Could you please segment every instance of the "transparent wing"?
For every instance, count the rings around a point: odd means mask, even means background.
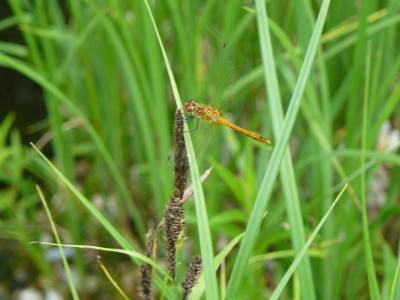
[[[193,98],[196,102],[207,105],[211,105],[215,108],[223,111],[229,112],[231,107],[240,105],[235,100],[238,91],[237,87],[240,82],[241,77],[244,77],[250,72],[252,64],[249,60],[235,61],[233,58],[235,54],[230,45],[224,44],[219,53],[215,55],[215,63],[210,64],[204,84],[199,93],[199,98]],[[220,161],[225,152],[223,150],[223,129],[212,125],[203,120],[199,120],[197,131],[196,129],[197,121],[193,119],[190,123],[195,150],[198,156],[199,163],[203,169],[209,168],[208,157],[212,156]]]

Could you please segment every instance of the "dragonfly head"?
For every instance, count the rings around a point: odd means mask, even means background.
[[[187,101],[184,105],[184,109],[186,113],[192,115],[196,113],[198,108],[198,107],[197,103],[193,100],[191,100]]]

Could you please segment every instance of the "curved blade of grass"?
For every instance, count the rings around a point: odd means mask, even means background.
[[[216,255],[214,259],[215,271],[217,271],[217,270],[223,261],[232,250],[238,243],[242,237],[243,237],[244,233],[241,233],[229,242],[221,252]],[[198,282],[194,288],[189,296],[189,300],[199,300],[202,295],[205,289],[204,273],[200,277]]]
[[[33,143],[30,143],[35,150],[62,181],[72,192],[88,210],[103,226],[110,234],[110,235],[114,237],[117,242],[125,249],[133,250],[132,246],[116,229],[95,207],[89,200],[85,198],[73,184],[55,167]]]
[[[0,41],[0,52],[8,53],[9,54],[20,57],[25,57],[28,55],[28,51],[26,47],[15,43],[6,42]]]
[[[199,171],[192,142],[187,124],[184,122],[184,129],[185,142],[189,161],[191,177],[194,190],[194,201],[195,203],[201,253],[205,278],[206,294],[207,299],[215,300],[219,299],[218,293],[217,282],[214,266],[214,260],[213,249],[206,208],[204,194],[201,184]],[[170,64],[160,35],[150,7],[147,0],[144,0],[144,2],[150,17],[161,49],[168,73],[174,96],[178,110],[182,108],[182,102]]]
[[[340,199],[342,195],[346,189],[348,185],[346,184],[342,189],[332,204],[319,223],[315,229],[306,243],[302,248],[297,256],[285,274],[272,294],[269,300],[274,300],[278,299],[291,276],[297,267],[313,241],[319,231]]]
[[[267,92],[269,101],[268,102],[271,114],[274,136],[278,140],[284,117],[282,104],[274,58],[272,44],[268,24],[267,10],[265,5],[263,5],[263,1],[256,1],[259,38],[264,70],[265,85],[268,86]],[[305,242],[305,235],[301,208],[300,205],[300,198],[297,190],[295,174],[293,167],[292,158],[288,147],[286,148],[280,172],[281,173],[280,180],[282,183],[287,212],[291,228],[290,232],[294,250],[297,255]],[[304,299],[316,299],[313,279],[310,262],[307,253],[299,266],[299,277],[301,288],[301,292]]]
[[[360,157],[362,151],[358,149],[353,149],[349,148],[349,149],[340,150],[336,150],[329,152],[324,152],[303,160],[299,161],[296,166],[296,169],[300,169],[305,167],[310,164],[318,160],[322,160],[327,159],[334,156],[337,157]],[[392,154],[388,151],[396,151],[400,146],[400,141],[393,148],[383,151],[385,152],[381,152],[374,150],[365,150],[365,157],[373,159],[373,161],[377,163],[379,162],[383,163],[384,162],[390,163],[400,166],[400,158],[397,154]]]
[[[332,58],[341,52],[357,43],[358,38],[357,33],[354,33],[344,39],[340,42],[328,49],[324,54],[324,58],[326,61]],[[380,31],[392,26],[400,22],[400,16],[397,15],[390,18],[377,23],[378,24],[369,25],[366,31],[367,36],[371,36],[375,34]]]
[[[130,299],[118,284],[101,261],[101,258],[98,254],[97,259],[98,263],[106,276],[111,283],[115,288],[121,296],[123,299],[128,300]]]
[[[140,260],[142,264],[143,263],[146,263],[151,265],[154,269],[158,270],[161,274],[167,278],[172,281],[172,279],[167,271],[153,260],[148,257],[147,256],[133,250],[118,249],[112,248],[103,247],[87,245],[62,244],[53,243],[45,242],[31,242],[33,243],[37,243],[45,245],[56,246],[60,245],[63,247],[75,248],[84,249],[89,249],[102,251],[109,252],[124,254]]]
[[[104,159],[111,173],[124,201],[133,217],[141,236],[144,236],[146,231],[139,213],[134,205],[133,205],[130,193],[126,186],[117,166],[107,148],[94,128],[76,105],[63,93],[53,84],[49,80],[26,64],[18,60],[0,53],[0,64],[10,67],[31,79],[38,84],[49,93],[53,95],[55,99],[65,104],[72,113],[77,116],[98,148]]]
[[[390,299],[390,300],[399,299],[394,297],[396,296],[399,296],[399,291],[400,285],[398,284],[400,269],[400,259],[398,259],[397,265],[394,276],[391,288]]]
[[[44,156],[42,152],[38,149],[31,143],[32,146],[35,150],[43,159],[47,164],[62,181],[72,192],[77,198],[88,210],[110,234],[121,246],[125,250],[117,250],[122,252],[127,251],[134,251],[135,250],[131,243],[109,222],[106,217],[103,216],[100,211],[98,211],[92,203],[82,195],[79,191],[48,159]],[[160,276],[155,276],[154,279],[155,283],[160,290],[164,287],[164,280],[159,277]],[[168,299],[174,299],[171,290],[167,287],[166,293],[165,293]],[[138,255],[134,254],[131,255],[132,257],[141,259],[151,264],[152,263],[141,256],[140,252]],[[133,260],[138,264],[140,263],[136,260]],[[82,246],[76,245],[78,247]]]
[[[26,15],[18,16],[11,16],[0,20],[0,31],[4,30],[17,25],[21,22],[21,18],[29,19],[29,15],[27,13]]]
[[[363,240],[365,255],[367,270],[367,274],[369,286],[369,292],[371,299],[375,300],[380,299],[379,289],[376,276],[372,253],[371,247],[370,238],[367,210],[366,195],[366,190],[365,167],[367,135],[368,104],[369,90],[370,75],[371,55],[371,43],[368,43],[366,71],[365,86],[364,94],[363,113],[362,124],[361,167],[362,171],[361,176],[361,198],[362,208],[361,212],[362,216],[363,236]]]
[[[63,250],[63,246],[53,219],[51,213],[44,196],[39,186],[36,186],[38,193],[44,207],[50,223],[55,239],[58,242],[54,244],[54,245],[58,246],[65,270],[73,299],[79,299],[78,293],[72,277],[67,259]]]
[[[262,219],[274,186],[275,180],[277,176],[281,162],[285,153],[285,150],[300,106],[301,100],[304,90],[311,68],[328,10],[330,2],[330,0],[325,0],[322,4],[309,45],[300,73],[288,110],[287,114],[284,120],[280,137],[274,150],[269,164],[266,171],[246,230],[245,235],[238,253],[227,289],[226,299],[234,299],[240,286],[242,280],[261,225]]]
[[[249,264],[256,264],[264,262],[270,260],[275,260],[285,258],[291,258],[296,256],[296,254],[294,250],[284,250],[280,251],[276,251],[268,253],[255,256],[254,256],[249,260]],[[327,252],[318,248],[311,248],[313,249],[308,249],[307,254],[315,258],[328,258],[328,255],[329,256]]]
[[[152,125],[148,114],[149,112],[146,108],[143,94],[139,84],[138,75],[136,72],[136,66],[132,64],[131,55],[128,51],[127,46],[121,38],[117,30],[113,25],[111,21],[108,17],[101,17],[101,23],[104,27],[106,35],[115,46],[121,66],[129,95],[130,105],[128,106],[133,117],[134,116],[138,123],[141,138],[146,157],[150,165],[150,172],[155,173],[150,177],[153,188],[153,191],[156,198],[159,211],[163,211],[166,200],[169,196],[161,181],[162,176],[159,173],[162,168],[157,162],[156,155],[156,147],[153,140]],[[97,7],[96,1],[86,0],[86,1],[99,17],[102,15],[102,10]]]

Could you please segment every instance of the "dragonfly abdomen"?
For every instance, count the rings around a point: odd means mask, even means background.
[[[222,117],[220,117],[219,120],[218,124],[229,127],[244,134],[249,137],[253,138],[255,140],[262,142],[266,144],[271,144],[271,141],[267,139],[260,135],[245,129],[232,123],[228,121]]]

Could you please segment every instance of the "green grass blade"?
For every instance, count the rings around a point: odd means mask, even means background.
[[[204,194],[201,184],[199,171],[192,142],[187,124],[185,122],[185,140],[189,161],[191,177],[194,190],[194,195],[200,244],[205,279],[206,293],[206,298],[216,300],[219,298],[218,293],[217,279],[215,274],[213,249],[206,208]],[[174,96],[178,109],[182,109],[182,102],[171,67],[156,24],[147,0],[144,0],[145,4],[154,27],[154,30],[160,46],[167,69]]]
[[[156,196],[159,211],[162,211],[169,196],[162,186],[160,177],[158,171],[160,167],[156,160],[156,149],[155,144],[152,138],[153,135],[151,131],[152,126],[144,103],[145,103],[143,95],[139,86],[137,75],[134,71],[136,67],[131,63],[131,59],[124,43],[111,21],[103,16],[102,21],[106,33],[115,46],[122,68],[130,96],[130,107],[132,114],[137,120],[140,130],[145,152],[150,165],[150,170],[155,173],[154,176],[151,176],[153,186],[153,190]],[[86,0],[91,6],[94,11],[101,15],[101,10],[95,5],[94,1]]]
[[[131,300],[129,298],[123,290],[115,280],[112,276],[108,270],[103,264],[101,261],[101,256],[98,255],[97,257],[97,261],[103,271],[103,272],[107,278],[117,291],[123,299],[127,300]]]
[[[78,293],[72,277],[67,259],[64,252],[60,237],[59,237],[57,229],[52,216],[49,208],[42,192],[39,186],[36,186],[38,193],[44,207],[53,231],[54,236],[57,243],[56,245],[59,247],[60,254],[62,259],[67,277],[68,283],[70,287],[71,293],[74,300],[79,299]]]
[[[172,278],[171,278],[169,273],[161,266],[156,262],[145,255],[133,250],[121,249],[102,247],[98,246],[84,245],[63,244],[59,244],[46,242],[31,242],[33,243],[37,243],[45,245],[56,246],[60,245],[60,246],[64,247],[84,249],[98,250],[100,251],[114,253],[124,254],[139,260],[141,264],[142,263],[150,264],[154,269],[158,271],[165,277],[172,281]]]
[[[62,181],[71,191],[77,198],[99,222],[104,228],[120,245],[124,250],[132,251],[135,253],[129,254],[135,258],[139,255],[141,260],[146,262],[152,264],[151,260],[144,256],[137,253],[132,245],[111,223],[106,217],[102,215],[100,211],[87,199],[83,196],[75,186],[53,165],[43,154],[40,150],[35,147],[35,145],[31,144],[35,150],[42,158],[50,168]],[[156,286],[161,290],[164,280],[159,277],[160,276],[155,276],[154,279]],[[167,293],[168,299],[173,299],[170,289],[167,289]],[[133,260],[139,265],[139,261]],[[76,247],[80,247],[77,244]]]
[[[110,170],[113,177],[124,200],[124,203],[128,206],[129,210],[133,217],[140,233],[143,237],[146,231],[139,213],[136,208],[132,203],[131,196],[117,167],[107,148],[94,128],[79,109],[73,102],[45,77],[22,62],[0,53],[0,64],[10,67],[14,69],[28,77],[39,84],[52,95],[54,95],[54,99],[63,102],[70,110],[74,114],[78,117],[98,148]]]
[[[317,226],[297,256],[281,280],[271,296],[269,300],[277,300],[281,294],[284,288],[305,254],[319,231],[322,227],[336,205],[340,199],[347,187],[347,183],[342,189],[334,201]]]
[[[225,258],[230,254],[232,250],[239,242],[242,237],[243,237],[244,233],[241,233],[229,242],[220,253],[217,254],[214,259],[215,271],[217,271],[217,270]],[[200,299],[205,289],[204,273],[200,277],[198,282],[189,296],[189,300],[196,300]]]
[[[263,61],[265,85],[269,87],[267,90],[269,99],[268,103],[270,108],[275,140],[279,138],[281,128],[283,121],[283,111],[277,75],[272,47],[272,43],[269,30],[267,12],[266,7],[262,1],[256,1],[258,23],[261,51]],[[291,238],[295,252],[298,253],[305,243],[305,237],[304,226],[302,220],[302,212],[300,206],[300,202],[296,184],[296,180],[291,155],[288,147],[285,152],[281,168],[281,180],[284,192],[284,196],[290,224],[291,228]],[[302,294],[304,299],[316,299],[311,268],[307,253],[299,265],[299,276]]]
[[[26,57],[28,53],[27,48],[24,46],[13,43],[5,42],[0,41],[0,52],[8,53],[9,54],[20,57]]]
[[[390,299],[391,300],[397,299],[396,296],[398,297],[400,293],[399,294],[400,286],[399,282],[400,264],[400,259],[398,259],[396,268],[392,284],[391,288]]]
[[[21,19],[29,19],[29,16],[25,15],[16,16],[14,15],[0,20],[0,31],[4,30],[17,25],[21,22]]]
[[[110,234],[123,248],[129,250],[133,250],[132,245],[123,236],[95,207],[89,200],[85,198],[73,184],[53,165],[43,154],[40,150],[36,148],[34,144],[31,144],[32,146],[48,165],[55,173],[66,185],[80,201],[88,210]]]
[[[362,212],[363,240],[364,248],[367,270],[369,289],[371,299],[376,300],[380,299],[379,289],[376,276],[373,258],[372,254],[368,219],[366,197],[366,191],[365,166],[365,157],[367,138],[367,130],[368,108],[369,87],[370,79],[371,50],[371,42],[368,45],[366,72],[364,96],[363,111],[362,129],[361,162],[361,169],[363,170],[361,174],[361,194]]]
[[[239,288],[245,272],[251,252],[254,246],[264,213],[269,201],[284,153],[300,106],[301,100],[308,77],[318,45],[319,40],[327,14],[330,2],[329,0],[325,0],[322,4],[304,61],[283,125],[280,137],[274,150],[259,191],[246,231],[245,235],[238,253],[228,286],[227,290],[226,299],[234,299]]]

